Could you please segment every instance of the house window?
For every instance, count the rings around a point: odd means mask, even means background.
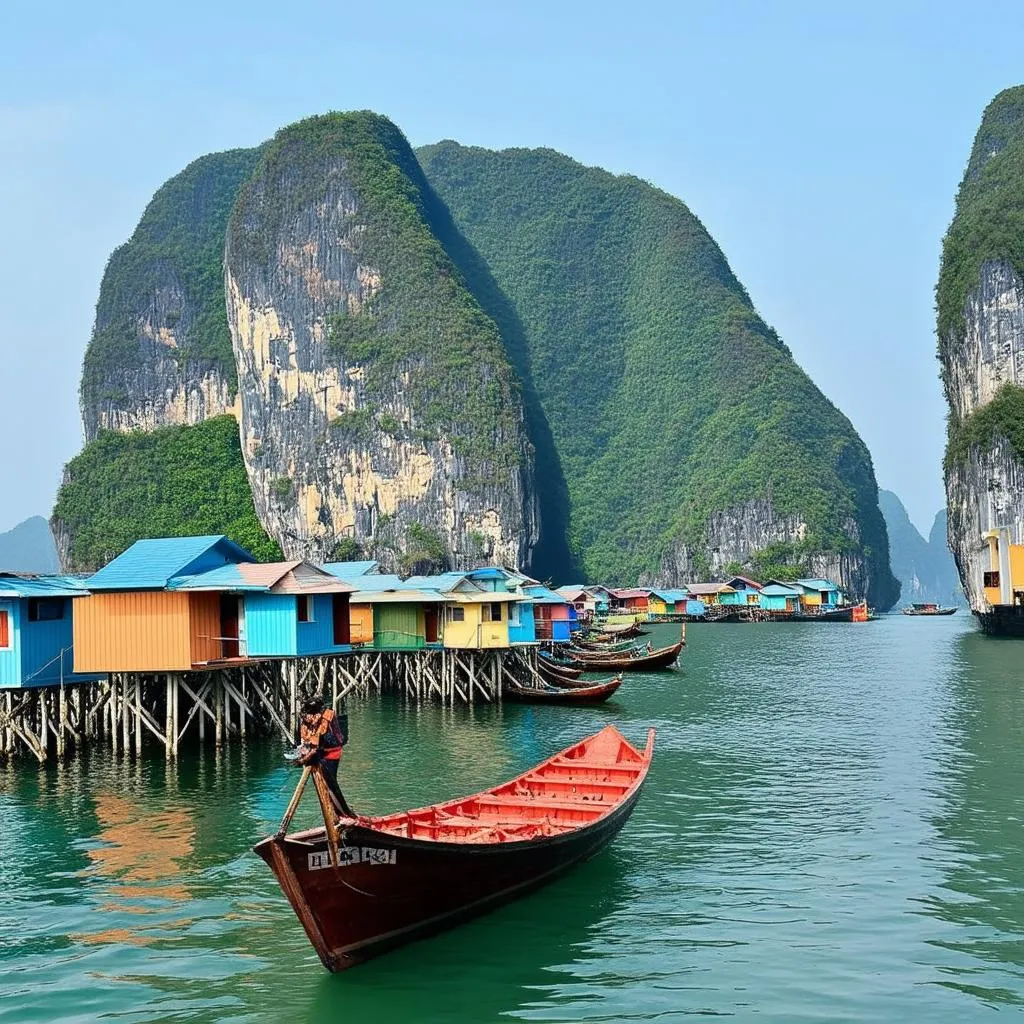
[[[1000,575],[999,571],[988,571],[984,573],[984,579],[983,584],[985,588],[994,588],[998,589],[1000,586]]]
[[[56,621],[64,618],[65,602],[63,598],[30,598],[28,602],[28,621],[32,622],[47,621]]]
[[[502,622],[502,603],[491,603],[483,605],[483,621]]]
[[[461,607],[454,607],[450,609],[450,620],[453,622],[463,622],[465,618],[465,610]]]
[[[298,622],[303,623],[314,622],[313,600],[312,595],[299,595],[297,598],[297,614]]]
[[[9,649],[11,645],[10,639],[9,614],[7,610],[0,610],[0,649]]]

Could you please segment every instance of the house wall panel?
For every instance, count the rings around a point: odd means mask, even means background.
[[[189,594],[185,592],[143,591],[95,593],[75,600],[73,607],[74,667],[76,672],[149,671],[185,671],[191,668],[190,619]]]

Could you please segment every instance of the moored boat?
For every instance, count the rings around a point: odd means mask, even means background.
[[[653,671],[670,667],[675,663],[684,645],[683,640],[667,647],[642,653],[639,648],[623,656],[596,656],[583,652],[570,652],[569,656],[575,664],[586,669],[592,669],[600,671]]]
[[[478,794],[411,811],[382,816],[334,819],[319,768],[307,766],[278,833],[263,840],[254,849],[273,871],[323,965],[333,972],[344,969],[417,937],[434,932],[491,909],[549,881],[605,846],[625,824],[638,800],[653,754],[654,729],[648,731],[645,749],[637,750],[611,725],[506,783]],[[285,834],[309,775],[314,775],[325,823],[323,827]]]
[[[622,676],[618,676],[601,682],[572,681],[542,686],[523,686],[517,683],[506,683],[503,693],[504,699],[520,703],[560,704],[578,705],[602,703],[610,698],[622,684]]]
[[[538,670],[540,675],[549,682],[557,682],[563,680],[577,680],[583,673],[583,669],[579,667],[546,663],[543,659],[538,659]]]
[[[902,614],[910,616],[947,616],[956,613],[957,607],[943,607],[935,603],[915,603],[901,609]]]

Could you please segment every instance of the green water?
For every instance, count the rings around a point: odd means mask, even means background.
[[[447,1021],[676,1021],[706,1014],[761,1021],[961,1021],[1019,1012],[1024,999],[1024,644],[978,637],[965,615],[935,621],[892,617],[867,625],[691,626],[682,671],[628,678],[613,704],[589,710],[521,707],[451,711],[371,702],[350,708],[352,742],[342,766],[346,792],[357,809],[377,811],[418,805],[499,781],[610,721],[638,741],[649,724],[658,728],[655,763],[636,815],[612,847],[559,882],[480,920],[335,977],[324,973],[268,871],[249,846],[277,824],[295,781],[276,746],[190,754],[171,772],[161,756],[136,763],[113,760],[105,751],[45,771],[24,765],[0,775],[0,1020]]]

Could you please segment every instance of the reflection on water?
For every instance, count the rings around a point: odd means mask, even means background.
[[[985,641],[962,619],[927,621],[898,616],[864,626],[708,626],[691,628],[683,671],[628,679],[614,703],[593,709],[535,708],[419,709],[374,701],[350,708],[352,742],[342,763],[342,783],[353,805],[370,813],[420,805],[498,782],[611,720],[639,741],[650,723],[660,729],[649,786],[629,826],[610,849],[554,885],[480,920],[335,977],[323,972],[271,876],[249,848],[276,826],[296,779],[274,744],[184,756],[180,763],[115,761],[101,750],[66,766],[0,771],[0,872],[7,896],[0,904],[0,1020],[329,1020],[358,1016],[377,1021],[680,1020],[698,1014],[775,1021],[970,1020],[1024,999],[1024,857],[1022,853],[1024,700],[1019,669],[1024,645]],[[298,823],[316,821],[315,802],[307,802]]]
[[[1016,642],[992,641],[973,632],[959,637],[954,649],[955,710],[950,717],[958,732],[958,754],[942,766],[941,774],[947,797],[934,822],[945,843],[946,865],[942,887],[925,902],[929,911],[955,927],[936,944],[967,957],[955,957],[945,966],[943,982],[995,1005],[1024,1003],[1024,787],[1021,783],[1021,765],[1024,748],[1024,675],[1021,671],[1022,649]]]

